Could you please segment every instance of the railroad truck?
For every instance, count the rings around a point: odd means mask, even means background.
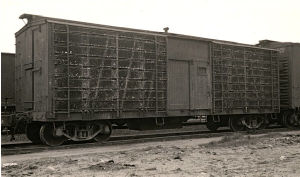
[[[84,141],[93,139],[97,141],[107,140],[112,132],[111,124],[126,122],[129,128],[140,130],[156,128],[180,128],[182,122],[194,117],[207,116],[207,127],[211,130],[216,130],[222,126],[228,126],[235,131],[263,128],[278,117],[280,110],[279,75],[279,52],[273,49],[231,42],[171,33],[166,30],[162,32],[157,32],[81,22],[40,16],[28,14],[22,14],[19,19],[27,19],[27,24],[15,34],[16,38],[15,82],[16,112],[26,116],[27,127],[26,131],[27,137],[33,142],[46,144],[51,146],[60,145],[68,139],[76,141]]]

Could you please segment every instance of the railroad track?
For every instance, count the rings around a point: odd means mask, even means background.
[[[1,145],[2,150],[1,151],[2,156],[10,155],[23,154],[33,153],[47,151],[52,151],[66,149],[82,148],[102,146],[114,146],[124,144],[130,144],[146,142],[157,141],[166,141],[184,139],[202,138],[219,137],[227,135],[235,134],[228,129],[222,130],[216,132],[206,131],[186,131],[166,133],[155,133],[136,135],[116,136],[112,136],[108,141],[104,142],[72,142],[70,141],[61,146],[55,147],[51,147],[44,145],[40,145],[29,143],[21,143],[7,144]],[[262,130],[257,130],[254,134],[260,134],[272,132],[293,131],[286,128],[278,127],[272,127]],[[240,132],[243,134],[248,134],[248,132]]]
[[[198,119],[194,119],[194,120],[188,122],[184,122],[183,121],[182,126],[188,126],[201,125],[205,125],[205,122],[200,122],[202,121]],[[128,129],[128,127],[125,123],[125,125],[113,125],[112,128],[115,129]],[[2,130],[1,135],[10,135],[10,130]],[[19,134],[25,133],[26,132],[23,132]]]

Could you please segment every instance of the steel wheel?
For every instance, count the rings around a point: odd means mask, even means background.
[[[289,128],[295,128],[298,122],[297,115],[294,113],[288,113],[284,118],[284,125]]]
[[[242,122],[243,121],[243,117],[235,116],[231,117],[229,119],[229,125],[231,130],[235,132],[237,131],[241,131],[245,129],[245,127]]]
[[[206,127],[211,131],[216,131],[219,127],[218,123],[217,123],[213,121],[213,117],[209,116],[208,115],[207,120]]]
[[[100,122],[102,123],[98,123],[98,125],[99,129],[103,130],[93,139],[98,142],[104,141],[108,139],[109,139],[110,136],[112,132],[112,127],[110,123],[108,122]]]
[[[41,126],[40,131],[40,138],[43,143],[50,146],[58,146],[64,143],[67,139],[65,136],[56,136],[54,130],[53,124],[45,124]]]
[[[41,125],[38,123],[31,123],[26,125],[26,130],[25,130],[27,138],[31,141],[36,144],[40,144],[41,142],[40,135],[40,131]]]

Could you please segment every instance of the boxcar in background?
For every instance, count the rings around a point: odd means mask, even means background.
[[[29,21],[23,28],[16,33],[16,61],[15,65],[16,73],[16,111],[26,112],[28,120],[27,133],[28,138],[34,142],[41,141],[49,145],[58,145],[69,139],[77,141],[93,139],[103,140],[109,137],[111,133],[111,123],[118,122],[126,122],[131,129],[163,128],[172,127],[180,127],[182,121],[202,115],[208,116],[208,128],[214,130],[230,122],[230,127],[234,130],[240,130],[246,128],[258,128],[266,124],[270,117],[279,112],[278,52],[272,49],[261,48],[253,46],[169,33],[165,32],[156,32],[109,26],[24,14],[20,18],[25,18]]]
[[[277,49],[279,51],[280,59],[280,100],[281,112],[283,119],[283,123],[287,126],[297,126],[300,122],[300,68],[299,70],[300,64],[300,43],[282,42],[273,41],[269,40],[261,40],[258,45],[259,46]]]
[[[15,82],[14,84],[15,78],[15,72],[14,74],[15,66],[15,54],[13,53],[1,53],[1,105],[7,107],[7,109],[10,109],[10,107],[14,107],[15,105]]]
[[[1,122],[2,130],[11,126],[12,122],[12,119],[10,115],[14,112],[15,112],[15,72],[14,74],[15,66],[15,54],[11,53],[1,53]]]

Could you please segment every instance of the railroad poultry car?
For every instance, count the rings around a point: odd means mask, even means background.
[[[94,24],[25,14],[19,17],[27,20],[27,24],[16,33],[15,87],[16,105],[16,112],[25,115],[27,122],[26,134],[30,140],[37,143],[41,142],[52,146],[61,144],[68,139],[79,141],[94,139],[100,141],[107,139],[112,132],[111,123],[126,123],[130,129],[143,129],[180,127],[182,121],[203,115],[207,116],[207,127],[211,130],[215,130],[221,126],[229,125],[232,130],[237,131],[245,129],[262,128],[279,115],[280,107],[279,78],[279,54],[278,50],[249,45],[170,33],[166,30],[165,32],[156,32]]]
[[[300,125],[300,69],[299,71],[300,65],[300,43],[282,42],[273,41],[269,40],[263,40],[259,42],[258,46],[271,48],[279,50],[279,55],[280,61],[279,59],[280,66],[279,64],[280,72],[280,117],[282,118],[282,122],[285,126],[290,127],[295,127]]]

